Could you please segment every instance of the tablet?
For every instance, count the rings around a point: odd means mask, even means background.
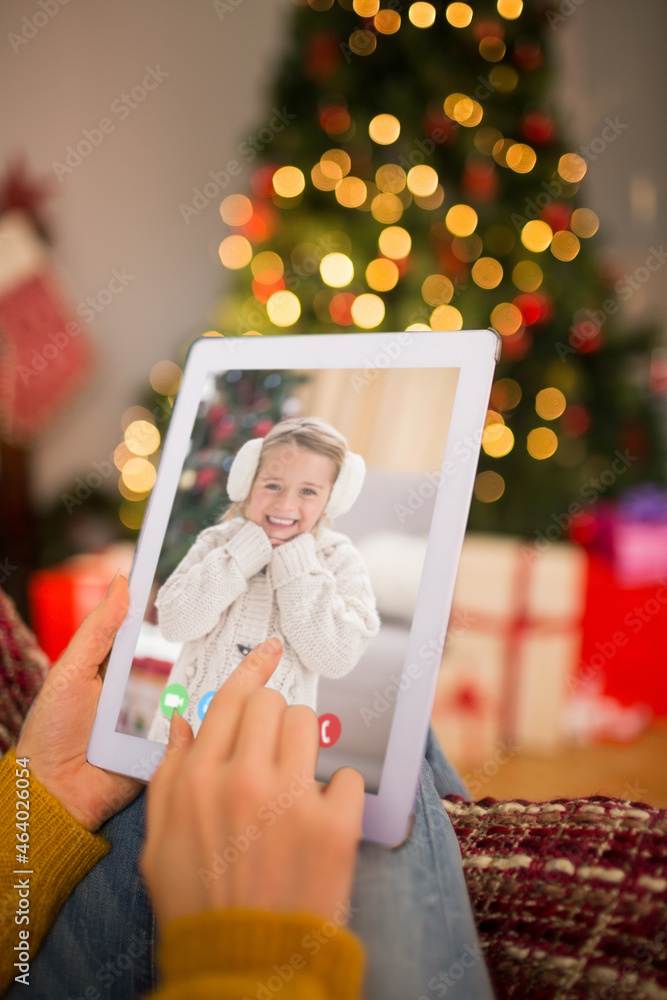
[[[112,648],[88,751],[91,764],[148,781],[163,756],[172,711],[182,712],[196,731],[217,688],[254,645],[274,634],[282,639],[285,653],[270,682],[292,703],[309,704],[318,716],[321,737],[316,778],[326,782],[344,764],[358,768],[365,780],[364,838],[381,845],[396,845],[406,838],[412,815],[500,340],[494,330],[295,336],[206,337],[195,342],[189,352],[130,574],[130,609]]]

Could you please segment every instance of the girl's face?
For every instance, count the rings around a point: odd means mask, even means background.
[[[266,451],[261,460],[250,494],[246,510],[246,516],[265,530],[273,547],[279,546],[300,534],[310,531],[321,517],[330,495],[335,475],[335,464],[328,457],[291,445],[276,445]]]

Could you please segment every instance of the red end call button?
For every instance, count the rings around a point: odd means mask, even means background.
[[[337,716],[333,714],[325,714],[319,717],[320,737],[320,748],[325,748],[333,746],[339,739],[341,732],[341,723]]]

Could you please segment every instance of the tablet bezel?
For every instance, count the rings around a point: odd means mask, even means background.
[[[165,745],[115,731],[145,610],[206,378],[211,371],[242,370],[303,370],[387,367],[404,368],[456,368],[460,371],[442,467],[446,472],[437,491],[424,566],[404,665],[419,664],[422,670],[398,693],[378,793],[366,795],[363,827],[365,840],[392,847],[406,839],[413,811],[446,629],[451,610],[456,574],[443,572],[443,566],[458,566],[476,473],[488,400],[500,347],[499,334],[489,329],[472,331],[339,334],[229,338],[203,337],[191,346],[158,468],[158,473],[140,533],[130,579],[130,609],[112,648],[87,754],[91,764],[147,781],[163,757]],[[424,643],[436,641],[434,666],[426,666],[417,653]]]

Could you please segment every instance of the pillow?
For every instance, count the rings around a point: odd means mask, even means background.
[[[380,616],[399,619],[411,622],[414,611],[426,553],[427,536],[412,536],[389,532],[383,532],[366,537],[356,545],[367,567]]]
[[[641,998],[667,1000],[667,812],[648,805],[599,797],[538,803],[522,801],[499,802],[488,797],[474,804],[453,795],[443,801],[457,834],[463,857],[463,866],[483,948],[497,995],[509,1000],[591,998],[622,1000]]]

